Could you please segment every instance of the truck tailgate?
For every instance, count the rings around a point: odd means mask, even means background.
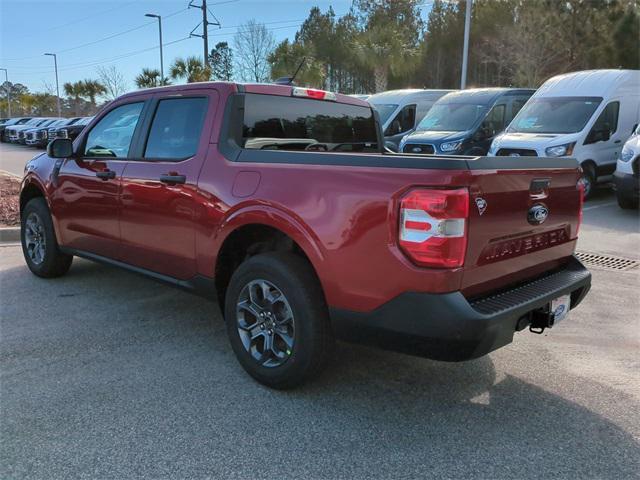
[[[487,168],[488,158],[474,167],[474,161],[469,161],[471,172],[468,243],[461,291],[468,297],[484,294],[537,275],[566,263],[572,254],[576,243],[581,211],[581,193],[577,186],[579,175],[577,164],[571,159],[517,158],[504,163],[504,168],[496,161],[493,169]],[[566,162],[566,168],[562,166],[562,161]]]

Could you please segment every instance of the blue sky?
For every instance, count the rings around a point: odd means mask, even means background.
[[[185,39],[201,19],[201,10],[192,8],[187,10],[188,0],[0,0],[0,68],[7,68],[10,82],[25,84],[31,91],[44,91],[46,85],[55,87],[53,57],[43,56],[45,52],[57,53],[60,84],[87,78],[97,78],[96,67],[114,65],[121,71],[132,89],[134,76],[144,67],[159,68],[157,20],[145,17],[144,13],[155,13],[163,16],[163,42],[177,42],[164,48],[165,75],[171,62],[177,56],[202,55],[202,38]],[[337,15],[347,13],[352,0],[207,0],[210,8],[224,28],[210,26],[210,48],[219,41],[232,42],[233,36],[239,26],[253,18],[266,24],[277,41],[293,37],[312,6],[318,6],[325,12],[332,5]],[[0,72],[0,81],[4,80],[4,72]]]

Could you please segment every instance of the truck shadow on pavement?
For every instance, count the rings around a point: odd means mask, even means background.
[[[295,391],[272,391],[250,380],[234,359],[216,304],[126,272],[77,260],[67,277],[52,281],[35,278],[22,266],[2,271],[2,404],[0,477],[54,478],[87,474],[103,477],[184,477],[216,475],[226,478],[396,478],[400,477],[511,478],[535,477],[612,478],[635,477],[640,469],[640,446],[632,436],[610,420],[610,405],[626,403],[629,416],[637,416],[638,403],[603,383],[583,378],[574,397],[595,398],[600,414],[526,381],[510,370],[497,372],[491,356],[460,364],[442,363],[340,343],[330,368],[316,382]],[[562,386],[567,374],[542,359],[530,369],[544,369],[548,384]]]

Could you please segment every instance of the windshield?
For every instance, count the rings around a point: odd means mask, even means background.
[[[532,98],[521,110],[508,128],[506,132],[521,133],[531,133],[562,134],[579,132],[583,129],[601,102],[602,97],[549,97],[545,98]]]
[[[478,119],[483,118],[487,109],[486,105],[458,103],[436,103],[418,125],[416,131],[465,131],[469,130],[477,123]]]
[[[375,104],[371,103],[372,107],[378,112],[380,120],[381,125],[384,125],[392,114],[397,108],[399,104]]]

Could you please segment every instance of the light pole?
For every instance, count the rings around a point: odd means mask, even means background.
[[[161,78],[160,85],[164,84],[163,58],[163,50],[162,31],[161,16],[159,15],[148,13],[144,16],[158,19],[159,35],[160,57],[160,68]]]
[[[466,0],[465,23],[464,37],[463,54],[462,64],[461,81],[461,90],[466,88],[467,73],[468,59],[469,37],[470,26],[471,16],[471,8],[472,0]]]
[[[5,73],[6,95],[7,93],[7,103],[8,117],[11,117],[11,111],[10,90],[10,86],[8,80],[8,72],[6,68],[0,68],[0,70],[4,71]]]
[[[46,53],[43,55],[48,56],[53,56],[54,60],[55,75],[56,81],[57,104],[57,107],[58,117],[61,117],[61,109],[60,98],[59,85],[58,78],[57,59],[57,55],[53,53]]]

